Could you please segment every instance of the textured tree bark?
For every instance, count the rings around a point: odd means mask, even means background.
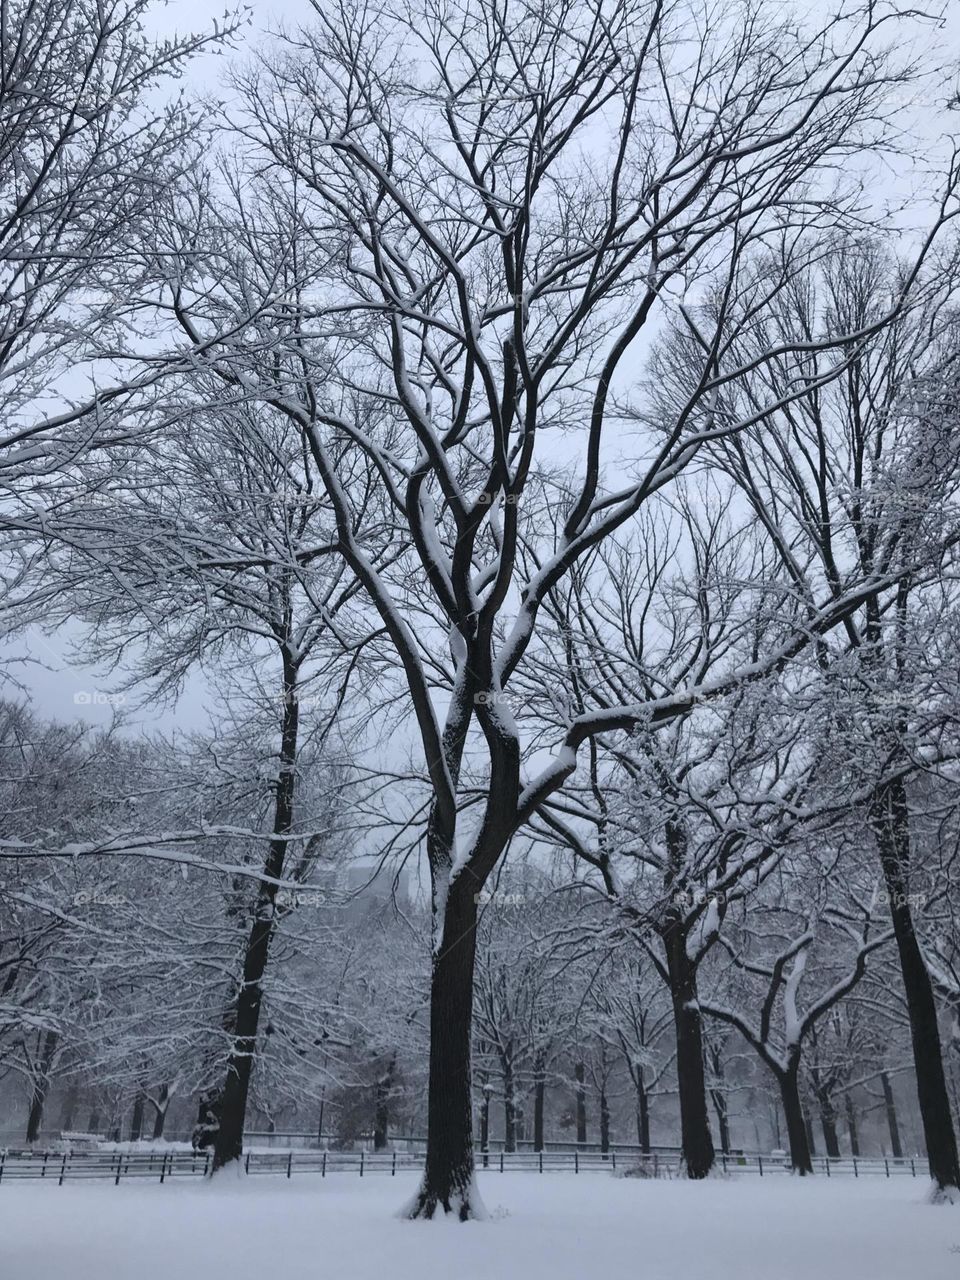
[[[845,1096],[845,1113],[852,1157],[859,1157],[861,1153],[860,1148],[857,1118],[852,1098],[849,1090]]]
[[[144,1114],[144,1108],[145,1100],[142,1092],[138,1092],[135,1098],[131,1119],[130,1130],[130,1140],[134,1142],[139,1141],[142,1137]]]
[[[439,1207],[463,1221],[483,1214],[474,1188],[474,1168],[471,1097],[471,1023],[476,944],[476,905],[472,889],[461,875],[451,885],[445,905],[443,930],[433,962],[431,989],[429,1086],[428,1091],[428,1137],[425,1167],[422,1184],[407,1213],[412,1218],[432,1218]]]
[[[818,1094],[818,1104],[819,1114],[827,1157],[840,1157],[839,1139],[837,1130],[835,1106],[828,1092],[821,1090]]]
[[[60,1126],[62,1131],[71,1131],[78,1099],[79,1091],[77,1083],[72,1083],[67,1090],[61,1115]]]
[[[602,1087],[600,1094],[599,1103],[599,1120],[601,1153],[607,1154],[610,1149],[610,1125],[611,1121],[609,1104],[606,1092]]]
[[[260,886],[254,917],[245,950],[241,984],[236,1003],[235,1033],[224,1085],[220,1096],[219,1125],[213,1137],[212,1173],[242,1156],[244,1127],[250,1082],[256,1049],[262,997],[262,982],[266,969],[275,916],[276,885],[264,880]],[[273,834],[283,838],[292,829],[298,735],[299,710],[296,692],[297,672],[291,660],[284,654],[284,705],[281,730],[280,768],[276,786]],[[264,874],[277,880],[282,877],[287,841],[282,838],[271,841],[264,867]]]
[[[577,1084],[576,1095],[576,1123],[577,1143],[581,1145],[585,1144],[587,1139],[586,1095],[585,1090],[585,1067],[582,1061],[575,1064],[574,1073]]]
[[[37,1140],[41,1127],[50,1082],[49,1075],[59,1039],[58,1032],[49,1029],[43,1035],[38,1062],[39,1072],[33,1083],[26,1133],[26,1140],[30,1145]]]
[[[892,1154],[894,1158],[903,1158],[903,1149],[899,1130],[895,1099],[890,1079],[887,1072],[882,1072],[880,1078],[884,1096],[886,1117],[890,1134]]]
[[[717,1082],[710,1090],[711,1099],[717,1119],[722,1153],[726,1154],[730,1152],[729,1112],[726,1095],[723,1090],[724,1080],[723,1060],[718,1046],[711,1042],[709,1049],[710,1062],[714,1080]]]
[[[533,1136],[534,1150],[539,1152],[544,1150],[544,1117],[545,1095],[545,1065],[542,1055],[538,1055],[535,1064],[534,1111],[534,1132]]]
[[[899,779],[884,786],[875,798],[871,818],[878,844],[902,973],[910,1025],[919,1105],[931,1177],[940,1192],[953,1192],[960,1188],[960,1165],[943,1063],[943,1057],[933,987],[915,931],[909,893],[911,856],[908,803],[904,782]]]
[[[798,1065],[793,1065],[785,1071],[777,1073],[782,1105],[787,1128],[792,1170],[800,1176],[806,1176],[812,1173],[812,1155],[809,1143],[808,1128],[804,1115],[798,1085]]]
[[[685,931],[675,925],[666,929],[663,935],[671,993],[677,1048],[676,1064],[680,1112],[682,1157],[688,1178],[697,1179],[708,1177],[715,1160],[715,1152],[710,1130],[707,1105],[702,1018],[698,1000],[696,969],[687,954]]]
[[[158,1099],[154,1104],[155,1112],[153,1131],[153,1140],[159,1140],[163,1135],[169,1102],[169,1086],[165,1084],[160,1087]]]
[[[506,1152],[515,1152],[517,1148],[517,1116],[513,1067],[512,1059],[509,1053],[504,1056],[502,1064],[503,1074],[504,1104],[504,1133],[505,1139],[504,1148]]]
[[[381,1151],[387,1149],[389,1137],[390,1100],[396,1066],[396,1058],[394,1054],[389,1060],[385,1067],[378,1071],[375,1086],[374,1129],[374,1151]]]
[[[637,1120],[638,1140],[641,1150],[645,1155],[650,1153],[650,1123],[648,1094],[641,1078],[637,1082]]]
[[[808,1111],[804,1110],[805,1124],[805,1130],[808,1148],[811,1157],[815,1157],[817,1153],[812,1119]]]

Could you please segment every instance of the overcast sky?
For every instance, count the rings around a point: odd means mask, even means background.
[[[199,729],[207,722],[208,700],[205,680],[199,676],[192,680],[177,707],[132,709],[131,700],[117,695],[116,682],[108,673],[76,664],[71,658],[69,636],[49,637],[33,631],[6,647],[7,671],[21,683],[41,715],[68,720],[76,717],[99,723],[108,722],[119,705],[130,718],[131,727],[141,724],[165,728]],[[224,0],[172,0],[165,6],[157,6],[155,20],[159,34],[205,29],[224,16]],[[291,26],[310,21],[312,10],[306,0],[274,0],[267,4],[256,3],[252,23],[242,31],[234,56],[243,56],[244,49],[254,46],[264,33],[281,23]],[[960,0],[952,0],[940,30],[929,32],[931,47],[943,58],[953,57],[960,66]],[[188,92],[214,92],[224,67],[224,58],[208,55],[195,61],[185,81]],[[814,0],[801,11],[824,14],[837,6],[822,0]],[[921,117],[916,124],[921,133],[925,128],[933,144],[932,122]],[[889,178],[894,185],[898,176],[893,172]],[[929,8],[939,12],[939,1]],[[960,124],[960,112],[953,118]]]

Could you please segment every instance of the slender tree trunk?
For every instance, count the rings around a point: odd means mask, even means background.
[[[599,1100],[600,1153],[607,1154],[610,1149],[610,1113],[609,1104],[605,1088],[601,1088]]]
[[[582,1061],[575,1064],[574,1073],[577,1084],[576,1095],[576,1129],[578,1145],[584,1145],[587,1140],[587,1126],[585,1080],[585,1068]]]
[[[378,1071],[375,1088],[374,1131],[374,1151],[381,1151],[387,1149],[389,1137],[389,1105],[396,1063],[396,1057],[392,1056],[385,1070]]]
[[[483,1154],[489,1151],[489,1129],[490,1107],[490,1096],[489,1091],[485,1089],[483,1093],[483,1099],[480,1110],[480,1149]]]
[[[708,1176],[716,1158],[709,1123],[707,1107],[702,1016],[700,1011],[695,967],[687,955],[686,934],[678,925],[666,929],[663,935],[672,1000],[677,1049],[676,1064],[680,1112],[682,1157],[688,1178],[699,1179]]]
[[[433,961],[431,988],[429,1086],[428,1091],[428,1137],[425,1167],[422,1184],[408,1211],[411,1217],[432,1218],[438,1207],[465,1220],[475,1215],[471,1090],[471,1033],[473,987],[476,946],[476,904],[473,888],[466,884],[468,877],[458,877],[450,887],[445,906],[442,931]]]
[[[71,1131],[78,1099],[79,1089],[77,1083],[71,1083],[65,1096],[60,1123],[61,1131]]]
[[[886,1117],[890,1135],[892,1154],[894,1158],[902,1158],[903,1151],[898,1122],[895,1099],[890,1079],[887,1072],[881,1072],[880,1077],[884,1098]]]
[[[826,1090],[819,1090],[818,1095],[818,1104],[819,1114],[827,1157],[840,1157],[839,1137],[837,1132],[836,1113],[832,1099]]]
[[[534,1150],[539,1152],[544,1150],[544,1115],[545,1093],[545,1063],[542,1055],[538,1055],[535,1064],[534,1109]]]
[[[812,1119],[809,1110],[804,1109],[805,1123],[805,1130],[809,1152],[811,1157],[815,1157],[817,1153],[816,1144]]]
[[[848,1090],[845,1096],[845,1113],[852,1157],[859,1157],[861,1153],[860,1149],[857,1117],[851,1094]]]
[[[649,1098],[641,1076],[638,1076],[636,1089],[637,1097],[637,1118],[638,1140],[641,1150],[645,1155],[650,1153],[650,1131]]]
[[[88,1132],[92,1134],[98,1134],[100,1123],[100,1111],[95,1104],[91,1110],[88,1122]]]
[[[145,1099],[141,1090],[135,1097],[130,1128],[130,1141],[135,1142],[140,1140],[142,1136],[144,1113],[144,1105]]]
[[[785,1071],[776,1073],[780,1089],[782,1106],[787,1127],[788,1141],[793,1172],[801,1176],[806,1176],[812,1173],[812,1162],[808,1128],[804,1115],[799,1090],[797,1065],[793,1065]]]
[[[512,1057],[508,1053],[502,1060],[504,1100],[504,1148],[506,1152],[515,1152],[517,1148],[517,1114]]]
[[[224,1085],[221,1093],[219,1126],[213,1139],[214,1153],[212,1172],[242,1156],[244,1127],[250,1082],[256,1049],[262,997],[262,982],[266,969],[275,916],[276,885],[264,880],[260,886],[255,913],[244,955],[242,981],[236,1004],[235,1034]],[[284,837],[292,829],[298,732],[297,670],[289,656],[284,652],[284,704],[281,732],[280,768],[277,781],[273,831],[275,836]],[[282,877],[287,844],[285,838],[271,840],[264,869],[266,875],[275,879]]]
[[[934,992],[914,927],[909,895],[911,854],[908,805],[905,784],[899,779],[885,785],[877,795],[872,811],[873,827],[878,843],[900,961],[910,1023],[919,1105],[931,1176],[940,1191],[960,1189],[960,1165],[945,1076]]]
[[[168,1084],[163,1084],[160,1089],[158,1099],[154,1102],[155,1116],[152,1136],[154,1140],[159,1140],[163,1135],[169,1102],[169,1088]]]
[[[39,1069],[33,1083],[26,1133],[26,1142],[32,1145],[37,1139],[40,1132],[50,1081],[50,1072],[59,1037],[57,1031],[49,1030],[44,1033],[40,1050],[38,1064]]]

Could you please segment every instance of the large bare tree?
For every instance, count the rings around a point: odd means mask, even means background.
[[[427,1167],[410,1215],[431,1217],[439,1207],[464,1219],[481,1212],[473,1184],[470,1031],[478,895],[519,828],[575,773],[579,748],[600,732],[651,732],[707,697],[779,664],[845,619],[888,582],[882,566],[823,593],[799,627],[740,669],[638,701],[570,715],[552,742],[508,706],[510,683],[535,651],[545,598],[584,557],[634,519],[715,441],[760,420],[771,403],[733,417],[722,411],[724,387],[795,352],[816,352],[816,377],[776,389],[776,406],[787,406],[835,380],[902,306],[913,279],[909,271],[886,313],[807,335],[770,333],[745,367],[731,357],[731,334],[756,333],[769,309],[816,266],[835,228],[860,224],[871,157],[898,142],[891,124],[897,93],[915,72],[896,52],[899,8],[852,0],[820,24],[798,25],[774,4],[745,0],[714,16],[669,0],[523,0],[519,3],[420,0],[374,13],[364,6],[316,4],[316,26],[290,35],[236,78],[236,154],[211,183],[188,190],[158,223],[157,240],[170,274],[160,305],[181,328],[210,394],[267,402],[300,427],[336,523],[329,553],[343,558],[361,584],[395,653],[432,789],[426,848],[432,885],[434,933]],[[682,405],[636,432],[637,365],[645,339],[703,283],[722,297]],[[953,173],[946,175],[936,226],[952,215]]]

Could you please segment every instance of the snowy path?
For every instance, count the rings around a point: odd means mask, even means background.
[[[0,1275],[16,1280],[171,1280],[188,1275],[210,1280],[548,1280],[802,1280],[958,1280],[960,1276],[960,1207],[924,1205],[920,1180],[713,1181],[707,1184],[496,1174],[479,1182],[493,1220],[485,1223],[406,1223],[390,1216],[416,1185],[411,1175],[396,1178],[304,1180],[300,1185],[259,1178],[220,1186],[188,1182],[160,1185],[65,1184],[61,1189],[10,1183],[0,1188]]]

